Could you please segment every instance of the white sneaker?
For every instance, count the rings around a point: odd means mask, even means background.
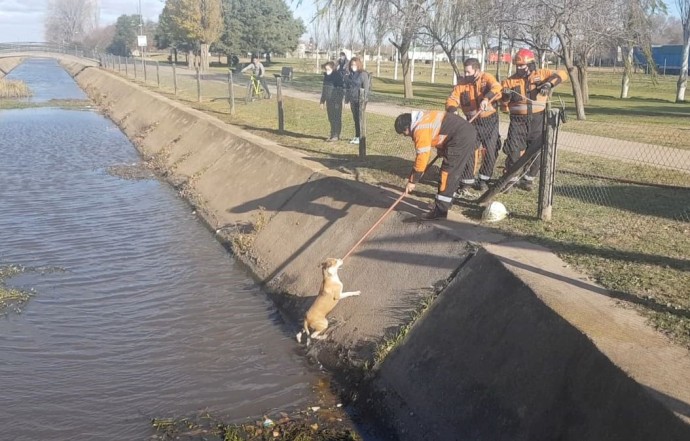
[[[355,137],[348,143],[353,144],[359,144],[360,140],[359,137]]]

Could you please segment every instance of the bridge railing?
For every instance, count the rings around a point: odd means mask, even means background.
[[[79,43],[66,43],[44,42],[13,42],[11,43],[0,43],[0,55],[3,54],[21,52],[39,52],[58,53],[72,55],[78,57],[94,59],[98,59],[98,54],[91,50],[85,48]]]

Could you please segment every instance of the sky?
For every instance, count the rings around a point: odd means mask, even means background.
[[[44,16],[48,0],[0,0],[0,42],[39,42],[44,41]],[[139,0],[100,0],[100,25],[103,26],[114,23],[119,16],[125,14],[129,15],[138,13],[139,7]],[[142,13],[145,20],[157,21],[164,4],[164,0],[140,0]],[[307,25],[314,12],[313,2],[309,0],[302,0],[300,7],[287,2],[295,12],[295,17],[301,17]]]

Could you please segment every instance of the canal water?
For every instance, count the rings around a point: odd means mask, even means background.
[[[153,179],[124,180],[109,173],[110,166],[139,163],[140,159],[133,145],[111,121],[95,111],[40,108],[0,111],[0,266],[18,264],[28,269],[8,282],[11,286],[36,292],[21,313],[0,316],[0,438],[10,440],[128,440],[149,439],[151,417],[189,416],[205,411],[233,422],[277,410],[292,410],[313,404],[313,386],[323,378],[297,354],[290,328],[286,329],[272,303],[198,221],[189,207],[165,184]],[[34,92],[34,101],[86,98],[56,61],[30,59],[11,72],[10,78],[25,80]]]

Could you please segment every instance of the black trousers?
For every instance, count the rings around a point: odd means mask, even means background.
[[[499,122],[498,113],[492,115],[484,118],[477,118],[473,124],[477,130],[478,140],[478,144],[485,148],[485,153],[483,161],[479,171],[479,179],[485,181],[489,180],[492,177],[499,149],[498,145],[499,135]]]
[[[476,135],[472,132],[471,136],[461,136],[460,134],[449,136],[444,149],[445,153],[441,167],[438,191],[435,202],[437,211],[446,212],[450,209],[453,199],[453,194],[458,187],[464,171],[468,165],[473,163],[476,139]]]
[[[536,150],[541,151],[543,144],[544,112],[530,115],[511,115],[508,133],[504,147],[505,152],[508,156],[505,165],[505,173],[511,172],[514,165],[519,159],[522,154],[530,154]],[[539,156],[538,154],[534,161],[527,171],[526,175],[526,179],[533,180],[538,174],[540,166]]]
[[[357,102],[351,102],[350,105],[351,110],[353,117],[355,129],[355,137],[359,138],[361,136],[360,127],[360,103],[359,101]]]
[[[334,88],[329,96],[326,100],[326,106],[328,118],[330,125],[330,138],[334,137],[339,138],[341,133],[342,123],[342,112],[344,92],[342,88]]]

